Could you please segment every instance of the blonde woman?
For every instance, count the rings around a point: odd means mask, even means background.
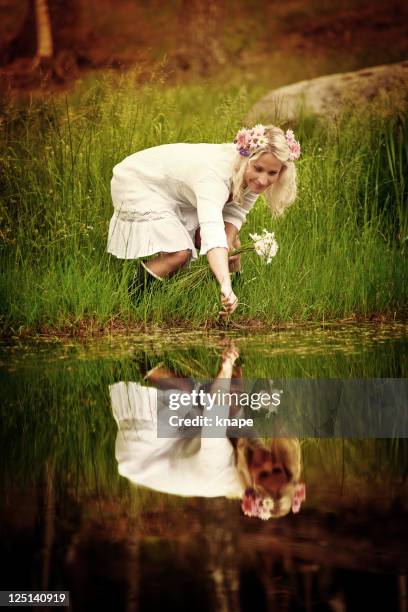
[[[219,428],[205,423],[195,437],[158,437],[158,425],[168,418],[166,392],[170,395],[178,390],[190,394],[194,388],[193,380],[178,377],[161,365],[148,373],[147,378],[153,386],[147,387],[134,382],[120,382],[109,386],[113,414],[118,426],[116,442],[116,455],[119,473],[135,484],[166,493],[184,496],[239,498],[242,510],[246,516],[259,518],[264,520],[284,516],[291,511],[298,512],[305,497],[305,485],[300,482],[301,461],[299,440],[292,438],[248,438],[229,439],[227,429],[223,433]],[[239,353],[233,344],[223,352],[221,369],[210,388],[212,393],[235,391],[240,389],[237,370],[234,365]],[[199,415],[200,410],[183,402],[176,413],[181,417]],[[218,416],[238,415],[237,406],[219,405],[216,409]],[[255,435],[254,431],[246,431],[247,435]]]
[[[239,266],[239,256],[230,257],[227,255],[239,245],[238,232],[259,195],[263,193],[273,214],[280,215],[296,198],[296,172],[294,162],[300,156],[300,147],[291,130],[284,132],[279,127],[258,125],[249,129],[243,128],[237,134],[233,143],[217,144],[194,144],[180,143],[163,145],[140,151],[126,158],[114,167],[111,188],[114,211],[110,224],[107,251],[120,259],[152,258],[140,261],[150,277],[162,280],[169,277],[197,256],[197,250],[200,246],[200,255],[206,255],[211,269],[219,283],[223,316],[234,312],[239,302],[232,289],[230,272]]]

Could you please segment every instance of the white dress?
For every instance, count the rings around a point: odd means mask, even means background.
[[[233,167],[238,155],[234,144],[195,144],[179,143],[159,146],[140,151],[126,158],[114,167],[111,188],[114,212],[110,222],[107,251],[120,259],[132,259],[152,255],[159,252],[172,252],[191,249],[193,259],[197,258],[194,237],[196,229],[200,226],[201,240],[200,255],[215,247],[228,247],[223,222],[231,222],[239,230],[258,195],[246,189],[243,205],[228,201],[231,189]]]
[[[134,382],[118,382],[109,387],[113,414],[118,426],[115,450],[119,473],[135,484],[142,485],[158,491],[184,496],[218,497],[216,496],[241,497],[244,491],[237,472],[233,447],[227,437],[204,437],[212,434],[203,427],[200,439],[157,438],[157,420],[160,416],[157,388],[146,387]],[[188,405],[178,411],[180,417],[191,409]],[[228,407],[225,407],[225,414],[218,412],[220,416],[228,416]],[[167,393],[178,392],[174,388]],[[164,396],[162,391],[161,396],[164,403]]]

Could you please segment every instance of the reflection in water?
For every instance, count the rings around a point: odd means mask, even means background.
[[[291,512],[276,520],[263,521],[245,516],[237,499],[229,499],[234,483],[242,494],[249,483],[238,473],[238,448],[242,448],[250,485],[275,459],[272,448],[258,446],[255,438],[198,439],[160,440],[173,451],[166,456],[167,473],[162,474],[162,460],[152,463],[153,431],[137,420],[147,412],[136,399],[142,390],[152,406],[167,378],[174,385],[210,376],[213,384],[223,365],[221,345],[175,348],[174,344],[165,348],[151,345],[148,349],[128,352],[121,359],[87,360],[66,357],[39,365],[20,355],[14,372],[0,371],[3,395],[0,443],[2,447],[0,517],[1,551],[6,563],[0,579],[2,589],[62,589],[71,591],[72,610],[152,610],[163,606],[171,610],[366,610],[405,610],[406,604],[408,562],[405,543],[408,535],[407,506],[408,449],[406,440],[301,439],[302,477],[307,483],[307,499],[298,515]],[[299,341],[302,351],[265,343],[265,338],[237,343],[242,354],[232,365],[230,381],[239,388],[241,378],[290,378],[406,376],[406,365],[401,356],[407,352],[403,338],[365,345],[359,354],[357,344],[349,352],[336,351],[342,340],[338,334],[325,355],[320,335],[314,348],[311,336]],[[201,478],[201,442],[222,448],[223,469]],[[144,463],[131,453],[133,443],[141,443],[145,434],[150,458]],[[286,476],[283,468],[265,489],[272,498],[275,484],[281,494]],[[298,482],[298,452],[292,451],[293,460],[279,460]],[[219,455],[204,452],[210,467]],[[217,492],[218,497],[204,496],[203,490]],[[172,481],[174,464],[180,479]],[[213,488],[227,482],[221,494]],[[183,465],[190,476],[182,482]],[[121,400],[115,408],[115,389]]]
[[[226,424],[220,438],[220,428],[214,425],[215,417],[206,417],[199,421],[202,426],[195,437],[162,438],[158,436],[158,421],[169,404],[169,398],[181,391],[191,400],[192,392],[197,390],[192,380],[178,379],[174,373],[162,367],[154,369],[147,374],[148,381],[166,390],[165,394],[158,395],[156,387],[146,387],[134,382],[127,384],[123,381],[110,386],[113,415],[118,425],[118,434],[116,442],[116,456],[119,468],[119,473],[133,482],[162,492],[185,496],[217,497],[222,496],[241,499],[244,513],[249,516],[265,519],[283,516],[291,510],[298,512],[305,495],[305,486],[299,482],[301,469],[300,446],[298,439],[279,438],[263,440],[255,437],[256,432],[247,432],[247,438],[229,439]],[[233,423],[244,413],[237,400],[237,391],[243,390],[241,369],[233,369],[239,353],[233,343],[222,355],[222,364],[218,375],[207,388],[207,395],[232,398],[231,402],[215,406],[216,415],[224,422],[229,417]],[[191,421],[203,412],[188,402],[180,404],[177,420],[184,419],[188,415]],[[159,396],[163,404],[159,406]]]

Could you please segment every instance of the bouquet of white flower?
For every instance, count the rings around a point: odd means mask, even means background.
[[[278,244],[276,240],[274,232],[270,232],[266,229],[263,229],[261,234],[254,233],[249,235],[252,241],[243,245],[238,249],[230,253],[229,256],[256,251],[255,252],[265,264],[270,264],[273,258],[277,254],[278,248]],[[183,274],[176,280],[177,284],[180,289],[198,287],[206,277],[210,277],[211,273],[206,261],[198,264],[194,269]]]
[[[256,233],[252,234],[249,234],[250,238],[254,241],[254,248],[256,253],[263,259],[266,264],[270,264],[273,258],[276,254],[278,250],[278,244],[275,238],[274,232],[269,232],[268,230],[264,229],[262,234],[260,235]]]

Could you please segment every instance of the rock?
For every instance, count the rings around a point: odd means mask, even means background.
[[[332,116],[340,111],[345,104],[362,105],[372,102],[382,97],[394,99],[395,104],[406,108],[408,101],[408,61],[397,63],[377,66],[351,72],[334,74],[303,81],[273,90],[257,102],[245,118],[248,125],[258,122],[288,122],[296,120],[300,114],[305,112],[322,116]]]

